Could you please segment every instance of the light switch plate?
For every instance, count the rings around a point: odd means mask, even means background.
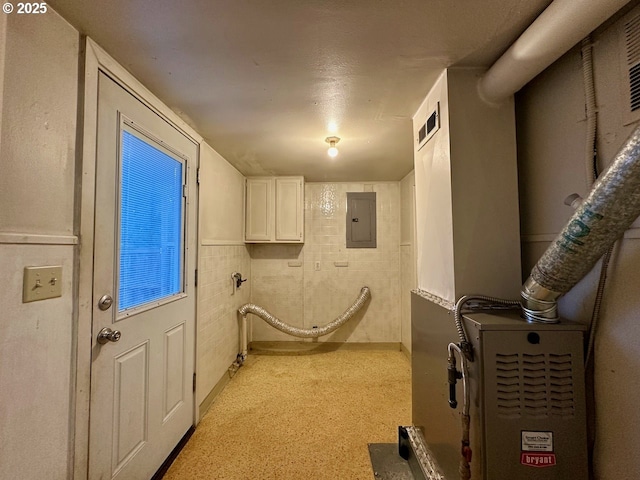
[[[62,266],[40,266],[38,267],[25,267],[23,281],[23,303],[25,303],[62,296]]]

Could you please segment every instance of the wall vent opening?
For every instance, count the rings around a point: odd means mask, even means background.
[[[623,86],[621,89],[624,93],[623,104],[625,105],[624,110],[624,124],[627,125],[640,120],[640,8],[635,8],[626,16],[621,19],[619,23],[620,41],[620,58]]]
[[[418,132],[418,150],[420,150],[430,139],[439,129],[440,125],[439,114],[439,102],[437,102],[435,108],[429,115],[425,123],[421,127]]]
[[[625,23],[624,27],[626,52],[626,60],[628,71],[630,102],[630,107],[631,111],[637,111],[640,107],[640,15],[636,15]]]

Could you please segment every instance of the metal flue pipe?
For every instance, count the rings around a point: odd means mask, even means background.
[[[521,293],[523,311],[529,321],[555,322],[557,318],[556,300],[569,290],[589,272],[597,261],[614,242],[618,239],[640,214],[640,126],[629,137],[607,170],[599,177],[589,195],[575,212],[567,224],[533,268],[530,276],[523,286]]]
[[[490,103],[499,104],[520,89],[625,5],[629,0],[554,0],[487,72],[480,81],[479,90],[481,98]]]

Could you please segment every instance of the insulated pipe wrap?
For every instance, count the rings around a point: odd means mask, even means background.
[[[520,89],[625,5],[629,0],[554,0],[500,58],[493,65],[479,83],[479,92],[481,97],[490,103],[499,104]]]
[[[610,245],[618,239],[640,214],[640,127],[638,127],[627,140],[609,168],[597,181],[588,197],[576,211],[564,228],[534,267],[523,289],[523,297],[526,303],[531,292],[541,301],[553,301],[568,291],[589,272],[598,259],[602,256]]]
[[[290,335],[302,338],[315,338],[329,334],[336,330],[357,313],[371,296],[369,288],[365,286],[361,290],[360,294],[353,304],[339,316],[331,322],[320,328],[306,329],[301,328],[290,325],[282,321],[262,307],[252,304],[246,304],[239,308],[239,312],[244,318],[249,313],[256,315],[275,328]]]

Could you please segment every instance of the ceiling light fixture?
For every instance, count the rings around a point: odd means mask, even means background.
[[[335,136],[330,136],[332,137],[327,137],[325,140],[330,146],[327,152],[329,156],[333,158],[337,156],[338,154],[338,150],[336,146],[336,145],[340,140],[340,138]]]

